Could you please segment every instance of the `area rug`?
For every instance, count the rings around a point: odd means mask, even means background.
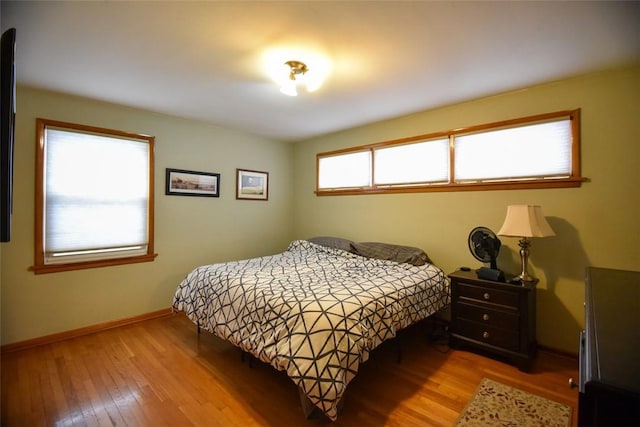
[[[500,383],[489,379],[483,378],[474,395],[463,411],[454,425],[455,427],[516,426],[566,427],[570,425],[572,411],[571,407]]]

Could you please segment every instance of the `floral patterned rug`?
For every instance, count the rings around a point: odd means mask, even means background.
[[[570,426],[572,410],[570,406],[559,403],[500,383],[489,379],[483,378],[473,397],[455,423],[455,427],[516,426],[566,427]]]

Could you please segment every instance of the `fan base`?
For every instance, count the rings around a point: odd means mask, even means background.
[[[504,273],[501,270],[483,267],[482,267],[477,270],[477,274],[478,278],[488,280],[503,282],[505,281]]]

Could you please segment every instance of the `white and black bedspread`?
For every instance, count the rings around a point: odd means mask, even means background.
[[[397,331],[429,316],[449,303],[448,279],[441,269],[431,264],[416,267],[409,264],[363,257],[348,252],[319,245],[303,240],[296,240],[281,254],[239,261],[202,266],[192,271],[178,286],[173,301],[174,310],[184,312],[194,323],[286,373],[316,407],[334,421],[337,417],[337,405],[361,364],[368,359],[370,351],[387,339],[394,337]]]

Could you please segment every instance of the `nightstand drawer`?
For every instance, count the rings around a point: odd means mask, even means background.
[[[457,318],[464,319],[484,324],[488,326],[519,331],[519,317],[516,311],[511,312],[493,309],[486,306],[470,304],[462,301],[458,301],[456,306],[457,310]]]
[[[517,293],[505,291],[462,283],[459,283],[457,288],[458,292],[458,297],[507,306],[517,308],[519,302]]]
[[[499,347],[513,351],[519,351],[518,341],[519,342],[518,330],[508,330],[481,324],[482,323],[473,322],[463,319],[458,319],[455,333],[470,339],[483,343]]]

